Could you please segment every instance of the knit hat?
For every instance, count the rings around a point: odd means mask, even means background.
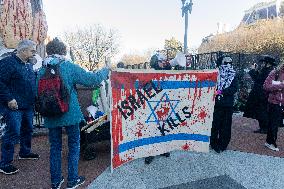
[[[275,58],[271,57],[273,56],[267,55],[263,55],[259,61],[261,62],[265,62],[270,64],[274,66],[278,65],[276,63],[276,62]]]

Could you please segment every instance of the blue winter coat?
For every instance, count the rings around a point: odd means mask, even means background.
[[[18,106],[18,110],[33,109],[35,100],[35,75],[31,64],[25,63],[18,57],[14,53],[12,55],[1,60],[0,61],[0,103],[3,108],[8,108],[8,102],[14,99],[17,101]]]
[[[85,71],[84,69],[77,65],[69,61],[65,61],[60,64],[60,74],[64,84],[70,92],[69,111],[63,114],[62,116],[58,117],[49,118],[45,117],[44,120],[44,126],[47,128],[51,128],[67,126],[78,124],[84,119],[83,115],[81,111],[77,96],[77,93],[74,85],[78,84],[86,86],[90,86],[99,85],[102,81],[107,79],[109,72],[109,70],[105,68],[95,73]],[[46,72],[44,67],[40,69],[38,75],[37,82],[38,84],[39,78]],[[56,64],[60,61],[58,58],[54,58],[49,64]]]

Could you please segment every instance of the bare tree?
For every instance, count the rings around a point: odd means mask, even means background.
[[[119,37],[116,31],[112,29],[107,30],[101,25],[96,24],[82,29],[80,28],[74,31],[65,32],[64,37],[69,46],[72,51],[75,60],[75,62],[91,71],[96,70],[99,64],[104,64],[108,59],[112,57],[118,53],[119,42],[118,41]]]
[[[131,65],[144,63],[150,61],[150,59],[152,55],[155,50],[153,49],[146,49],[148,50],[144,50],[144,52],[140,53],[142,52],[137,52],[125,54],[123,55],[120,61],[126,64],[127,65]]]

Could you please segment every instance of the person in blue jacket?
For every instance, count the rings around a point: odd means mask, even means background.
[[[20,141],[19,159],[38,159],[39,155],[31,152],[31,144],[33,128],[33,123],[34,111],[33,111],[35,100],[35,75],[33,71],[32,66],[29,62],[29,59],[35,55],[36,51],[36,44],[30,40],[23,40],[18,44],[16,52],[1,60],[0,61],[0,101],[5,121],[7,125],[4,130],[4,134],[2,137],[1,151],[0,172],[9,175],[16,173],[20,170],[12,165],[14,153],[14,146]]]
[[[79,66],[71,62],[65,58],[66,52],[66,46],[63,42],[56,38],[49,42],[46,47],[47,57],[44,61],[43,65],[56,64],[60,62],[59,69],[62,80],[70,93],[69,110],[59,117],[44,117],[44,126],[49,129],[50,157],[50,166],[51,182],[52,188],[60,188],[64,180],[61,169],[62,149],[62,128],[65,128],[68,139],[68,147],[69,151],[68,156],[68,169],[67,188],[75,188],[84,183],[85,179],[83,176],[78,176],[78,165],[80,153],[80,131],[79,124],[84,118],[80,108],[77,96],[77,93],[74,87],[77,84],[88,86],[99,85],[104,80],[108,79],[109,69],[104,68],[95,73],[86,71]],[[40,78],[45,72],[45,67],[43,66],[39,73],[37,81],[38,82]]]

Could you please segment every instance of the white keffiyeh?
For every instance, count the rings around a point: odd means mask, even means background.
[[[219,71],[217,85],[217,90],[223,90],[229,87],[231,84],[235,76],[236,72],[230,64],[226,64],[228,65],[222,65],[219,67]]]

